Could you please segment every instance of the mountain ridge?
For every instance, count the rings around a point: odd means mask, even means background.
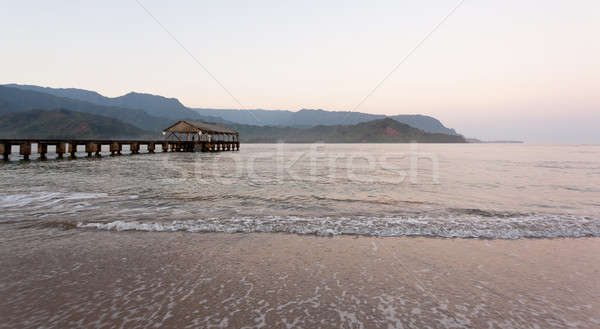
[[[313,143],[317,142],[332,143],[407,143],[411,142],[432,143],[465,143],[466,141],[463,136],[438,133],[429,133],[389,118],[383,118],[351,125],[323,125],[304,128],[290,127],[236,125],[230,126],[240,132],[240,140],[245,143],[271,143],[275,142],[296,143]]]
[[[267,110],[261,109],[247,110],[225,109],[202,109],[196,108],[195,110],[204,115],[211,116],[218,116],[227,121],[243,124],[269,126],[279,126],[308,127],[320,125],[333,125],[356,124],[384,118],[391,118],[400,122],[431,133],[442,133],[452,135],[459,135],[454,129],[445,127],[438,119],[430,116],[418,114],[409,114],[389,116],[383,115],[349,111],[329,111],[321,109],[302,109],[298,111],[280,110]]]
[[[180,119],[186,117],[192,119],[215,122],[224,121],[218,117],[208,118],[186,107],[176,98],[168,98],[163,96],[136,92],[132,91],[124,95],[116,97],[110,97],[104,96],[97,92],[83,89],[73,88],[57,88],[43,87],[32,85],[6,84],[5,87],[34,91],[48,94],[60,97],[64,97],[87,102],[98,105],[123,108],[143,110],[149,115],[157,117],[163,117],[171,119]]]
[[[74,88],[54,88],[31,85],[8,84],[4,87],[8,87],[36,91],[62,97],[66,97],[99,105],[138,109],[142,109],[149,115],[174,119],[188,119],[212,122],[230,123],[265,126],[273,126],[310,127],[320,125],[334,125],[355,124],[388,117],[400,122],[431,133],[442,133],[452,135],[458,135],[455,130],[444,126],[438,119],[430,116],[414,114],[395,115],[391,116],[349,111],[328,111],[321,109],[301,109],[297,111],[283,110],[248,109],[247,110],[231,109],[190,108],[185,106],[176,98],[169,98],[157,95],[133,92],[113,98],[104,96],[94,91]]]
[[[151,116],[142,110],[103,106],[75,99],[64,97],[60,97],[41,92],[0,86],[0,113],[22,112],[34,109],[43,109],[47,110],[61,108],[85,113],[105,116],[115,118],[133,125],[143,130],[160,131],[170,122],[175,121],[170,119]]]
[[[240,142],[245,143],[273,143],[277,142],[296,143],[313,143],[317,142],[332,143],[406,143],[410,142],[431,143],[465,143],[463,136],[429,133],[399,122],[390,118],[384,118],[354,125],[324,126],[316,126],[308,128],[239,125],[230,126],[240,132]],[[0,138],[12,139],[17,138],[68,139],[72,138],[83,139],[95,139],[140,138],[159,139],[163,136],[155,132],[145,131],[118,119],[92,114],[64,109],[56,109],[46,110],[35,109],[0,115]]]

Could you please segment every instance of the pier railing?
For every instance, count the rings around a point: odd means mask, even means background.
[[[239,151],[240,141],[190,141],[158,140],[118,140],[88,139],[0,139],[0,152],[4,160],[9,160],[13,146],[19,146],[19,153],[25,160],[29,160],[32,153],[33,144],[37,147],[37,153],[41,159],[45,159],[50,146],[54,146],[57,158],[63,158],[65,154],[75,159],[78,146],[84,146],[88,157],[100,156],[102,151],[102,146],[108,146],[108,150],[111,155],[121,155],[123,150],[123,146],[129,146],[129,149],[132,154],[138,154],[142,146],[146,146],[147,153],[154,153],[158,146],[164,152],[192,152],[197,151],[208,152],[231,151]]]

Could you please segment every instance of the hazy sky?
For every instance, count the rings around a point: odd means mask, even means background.
[[[466,0],[357,111],[386,114],[425,114],[433,116],[467,136],[488,139],[520,139],[536,142],[600,143],[600,1],[511,1]],[[247,108],[283,109],[320,108],[334,110],[351,110],[458,4],[458,0],[384,1],[176,1],[138,0]],[[241,107],[134,1],[0,1],[0,82],[89,89],[113,97],[132,91],[151,93],[176,98],[190,107],[235,108]]]

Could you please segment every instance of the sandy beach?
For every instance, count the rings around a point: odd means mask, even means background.
[[[554,328],[593,328],[600,325],[600,238],[499,240],[422,238],[322,237],[285,234],[248,234],[140,232],[125,232],[49,229],[2,233],[0,295],[1,328],[66,327],[116,328],[162,327],[197,328],[283,328]]]

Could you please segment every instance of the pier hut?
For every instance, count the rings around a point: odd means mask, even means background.
[[[227,127],[211,123],[196,122],[181,120],[162,131],[166,141],[175,145],[176,150],[179,144],[183,146],[192,147],[192,150],[184,149],[180,151],[188,151],[199,150],[204,152],[211,151],[230,151],[239,150],[239,133]]]

